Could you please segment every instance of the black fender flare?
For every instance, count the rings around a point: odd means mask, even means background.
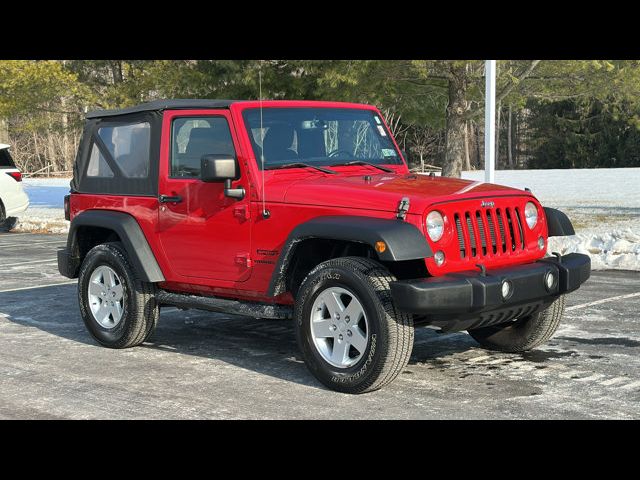
[[[559,210],[547,207],[543,207],[547,221],[548,229],[548,237],[575,235],[575,231],[570,220],[566,214]]]
[[[294,255],[297,244],[306,239],[315,238],[356,242],[367,244],[375,250],[375,243],[382,240],[386,245],[386,251],[377,254],[380,261],[393,262],[428,258],[434,255],[426,239],[416,226],[406,222],[394,219],[386,219],[362,216],[322,216],[314,218],[295,227],[289,235],[281,250],[279,258],[273,272],[267,294],[272,297],[285,292],[285,278],[289,264]]]
[[[67,243],[68,252],[77,252],[77,231],[79,227],[84,226],[105,228],[114,231],[121,240],[129,259],[139,278],[146,282],[164,282],[165,278],[141,228],[133,216],[123,212],[104,210],[86,210],[74,217],[71,223]]]

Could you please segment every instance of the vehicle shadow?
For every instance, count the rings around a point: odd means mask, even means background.
[[[296,344],[293,322],[281,320],[265,320],[193,310],[183,311],[171,308],[163,309],[157,329],[150,339],[138,348],[213,359],[269,376],[321,389],[325,388],[306,369]],[[68,284],[9,292],[0,292],[0,317],[4,316],[8,321],[28,327],[35,328],[63,338],[101,348],[86,331],[77,306],[76,285]],[[417,328],[416,339],[410,364],[438,364],[438,358],[478,346],[466,333],[441,335],[428,328]],[[219,364],[212,364],[213,369]]]

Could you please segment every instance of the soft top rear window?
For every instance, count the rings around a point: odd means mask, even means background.
[[[9,149],[5,148],[4,149],[0,149],[0,168],[15,168],[15,165],[11,156],[9,152]]]

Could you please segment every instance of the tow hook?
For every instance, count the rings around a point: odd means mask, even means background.
[[[480,274],[481,276],[486,277],[486,267],[482,264],[476,264],[476,268],[477,266],[479,268],[481,273]]]

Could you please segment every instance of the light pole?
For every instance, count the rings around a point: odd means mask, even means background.
[[[496,88],[495,84],[496,78],[496,60],[485,60],[485,77],[486,81],[485,98],[485,182],[490,183],[494,183],[495,157],[495,99]]]

